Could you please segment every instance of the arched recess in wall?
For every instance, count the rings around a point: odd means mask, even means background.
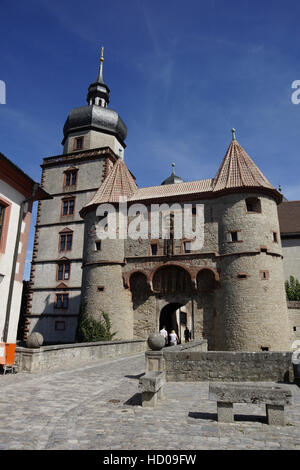
[[[172,294],[179,293],[183,293],[190,292],[192,288],[191,277],[189,273],[183,268],[179,266],[175,265],[166,265],[168,266],[163,266],[156,270],[153,276],[152,284],[154,293]]]
[[[213,271],[209,269],[201,269],[198,273],[196,278],[197,286],[197,290],[201,292],[210,292],[214,290],[217,286],[216,276],[214,272],[215,271]]]
[[[150,293],[150,290],[147,282],[147,278],[145,274],[143,272],[137,271],[131,274],[129,281],[129,285],[132,295],[132,300],[134,305],[134,309],[140,303],[146,300]]]

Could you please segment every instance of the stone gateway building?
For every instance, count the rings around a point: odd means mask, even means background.
[[[174,172],[159,186],[138,188],[134,177],[124,162],[126,127],[116,111],[109,109],[109,89],[103,79],[103,56],[97,78],[89,87],[86,106],[71,110],[64,127],[64,154],[45,158],[42,167],[42,186],[53,198],[39,202],[30,285],[31,290],[27,313],[27,334],[34,330],[42,333],[46,343],[74,342],[80,303],[84,304],[87,314],[100,319],[103,311],[108,314],[118,339],[144,338],[165,325],[168,331],[175,329],[179,337],[183,337],[183,331],[187,325],[194,338],[207,338],[209,350],[257,351],[264,350],[278,351],[291,349],[291,338],[284,286],[282,253],[277,208],[283,197],[270,183],[236,140],[235,133],[216,174],[212,179],[183,182]],[[114,206],[118,215],[120,201],[126,198],[129,211],[133,204],[142,204],[150,210],[152,204],[191,204],[194,219],[197,204],[204,204],[204,243],[200,250],[191,250],[192,238],[175,238],[172,233],[172,213],[170,219],[170,237],[166,239],[159,238],[119,239],[99,239],[97,225],[100,220],[96,210],[102,205],[108,203]]]

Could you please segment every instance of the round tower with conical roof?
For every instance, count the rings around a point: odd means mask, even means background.
[[[219,306],[216,322],[216,349],[221,350],[246,351],[276,351],[289,350],[290,344],[286,298],[284,287],[282,253],[277,208],[282,196],[269,182],[237,141],[233,130],[233,137],[219,170],[213,181],[213,190],[217,198],[219,229],[219,246],[218,269],[220,273],[220,287],[216,299]]]
[[[81,210],[80,214],[84,219],[85,224],[83,258],[82,303],[88,316],[100,320],[103,312],[108,315],[112,325],[112,332],[116,332],[116,338],[123,339],[133,339],[133,314],[130,290],[124,288],[122,269],[125,263],[125,253],[124,236],[120,235],[119,203],[130,197],[137,189],[134,178],[127,168],[123,160],[119,159],[115,164],[95,195]],[[108,209],[108,203],[115,214],[116,225],[114,235],[103,240],[99,232],[99,222],[103,223],[103,217]],[[104,208],[100,215],[99,209]]]

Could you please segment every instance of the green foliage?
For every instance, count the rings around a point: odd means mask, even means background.
[[[108,341],[112,340],[112,339],[116,333],[111,333],[111,322],[107,313],[103,312],[101,314],[104,320],[97,320],[87,315],[85,305],[81,305],[78,321],[76,336],[76,342],[87,342]]]
[[[292,276],[290,276],[290,280],[289,281],[285,281],[285,286],[287,297],[288,300],[297,301],[299,301],[300,299],[300,285],[299,281]]]

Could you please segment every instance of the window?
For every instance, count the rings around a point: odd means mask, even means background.
[[[265,352],[269,351],[269,346],[261,346],[261,351],[267,351]]]
[[[66,309],[68,308],[69,300],[69,294],[57,294],[56,297],[55,308],[60,309]]]
[[[151,255],[155,256],[156,255],[158,254],[158,247],[157,243],[151,243]]]
[[[7,202],[4,200],[0,199],[0,253],[4,253],[5,251],[8,232],[9,219],[10,217],[11,204]]]
[[[98,292],[103,292],[105,288],[103,287],[105,286],[98,286],[97,289]]]
[[[74,138],[74,145],[73,150],[79,150],[83,149],[83,145],[84,137],[82,136],[80,137],[78,137]]]
[[[64,216],[68,215],[72,215],[74,214],[75,198],[70,198],[68,199],[64,199],[62,202],[62,215]]]
[[[59,243],[59,251],[68,251],[72,249],[72,245],[73,235],[72,233],[70,234],[60,234]]]
[[[95,243],[95,247],[96,251],[101,251],[101,240],[97,240]]]
[[[65,172],[65,187],[72,186],[76,185],[77,179],[77,175],[78,171],[76,170],[70,170]]]
[[[261,201],[257,198],[247,198],[246,201],[246,208],[247,212],[250,212],[261,213]]]
[[[238,279],[248,279],[249,275],[246,273],[238,273],[237,276]]]
[[[260,272],[261,280],[268,280],[269,278],[269,271],[265,271],[263,270],[261,271]]]
[[[234,242],[238,241],[238,233],[237,231],[234,231],[230,232],[231,237],[231,241]]]
[[[55,324],[55,331],[65,331],[66,327],[65,329],[65,321],[56,321]]]
[[[0,205],[0,239],[1,241],[2,231],[3,233],[4,221],[4,217],[6,208],[7,207],[1,204]]]
[[[273,242],[278,243],[278,239],[277,232],[272,232],[273,234]]]
[[[68,262],[62,262],[58,264],[57,271],[57,280],[69,280],[70,278],[70,263]]]
[[[191,241],[184,241],[183,246],[184,244],[184,252],[186,253],[190,253],[191,251]]]

